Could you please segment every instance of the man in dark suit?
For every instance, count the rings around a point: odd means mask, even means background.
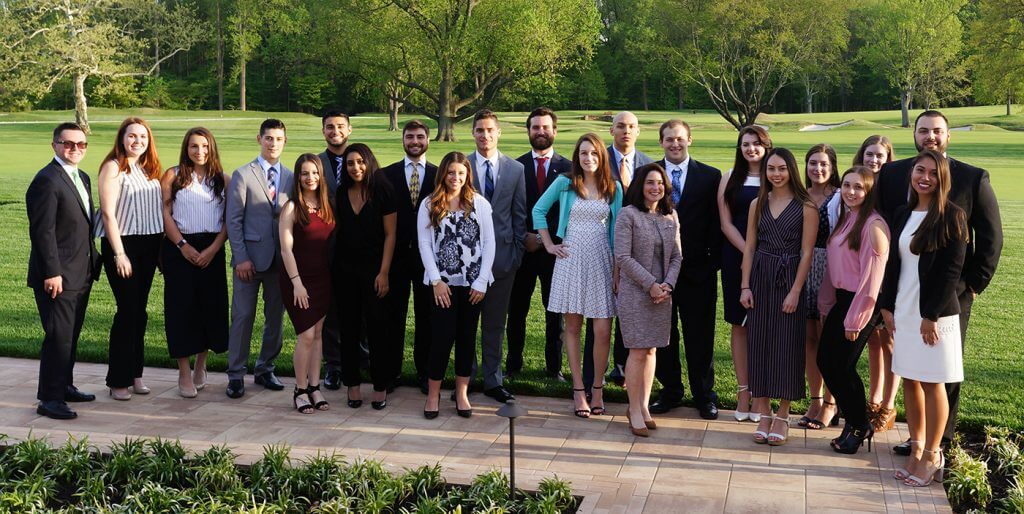
[[[498,151],[498,142],[501,132],[497,114],[485,109],[476,113],[473,122],[473,134],[477,150],[468,156],[472,169],[474,186],[479,194],[483,194],[491,205],[496,249],[492,272],[494,280],[489,286],[481,304],[481,352],[480,367],[483,377],[485,395],[502,403],[515,398],[504,386],[501,367],[503,342],[510,298],[515,276],[524,255],[527,220],[525,181],[523,165]]]
[[[640,167],[655,161],[634,147],[640,132],[638,119],[632,112],[622,111],[613,118],[610,134],[613,138],[613,144],[607,147],[613,180],[621,181],[624,191],[628,189],[634,171]],[[622,340],[621,332],[617,320],[613,340],[613,349],[612,356],[614,364],[609,375],[610,380],[621,386],[625,380],[624,369],[628,354]],[[593,348],[592,321],[588,320],[584,348],[584,363],[592,362]],[[588,391],[588,399],[590,396],[589,391],[594,381],[592,366],[583,365],[584,386]]]
[[[338,110],[328,110],[322,117],[322,130],[327,147],[319,156],[322,165],[326,183],[329,189],[330,197],[334,198],[341,176],[345,172],[342,161],[343,155],[348,145],[348,139],[351,134],[351,127],[348,115]],[[337,324],[337,310],[332,298],[332,305],[328,312],[323,326],[322,349],[324,361],[324,387],[333,390],[339,389],[341,385],[341,356],[340,337]],[[328,246],[333,253],[334,245]]]
[[[40,373],[37,391],[37,413],[55,419],[72,419],[78,416],[66,403],[92,401],[96,396],[78,390],[72,383],[78,341],[84,320],[92,284],[99,277],[100,259],[93,241],[93,210],[89,176],[77,168],[85,155],[87,146],[86,136],[80,125],[62,122],[53,132],[52,146],[55,153],[54,159],[35,176],[26,193],[26,205],[31,246],[28,266],[27,285],[32,288],[44,333],[40,354]]]
[[[418,120],[411,120],[404,125],[402,134],[405,158],[380,170],[394,188],[397,207],[397,230],[395,251],[389,276],[390,297],[394,304],[389,308],[392,317],[388,325],[395,339],[391,344],[396,348],[404,348],[410,287],[413,293],[414,325],[413,353],[418,383],[422,392],[426,394],[427,368],[431,338],[430,314],[433,300],[431,287],[424,283],[424,269],[419,255],[416,221],[420,204],[433,192],[437,166],[428,162],[425,155],[429,145],[429,128]],[[401,362],[396,368],[401,370]],[[403,352],[397,355],[402,358]]]
[[[550,290],[555,257],[545,251],[531,220],[528,218],[523,261],[516,274],[511,296],[506,334],[508,339],[508,352],[506,357],[505,374],[509,379],[522,371],[526,331],[526,321],[537,280],[540,279],[542,301],[545,308],[545,359],[547,376],[560,381],[566,381],[561,372],[561,355],[562,351],[560,318],[559,314],[546,311]],[[571,172],[571,160],[555,153],[552,146],[557,133],[557,115],[548,107],[541,107],[532,111],[527,118],[526,125],[532,150],[516,159],[524,166],[526,194],[526,212],[530,213],[539,198],[559,174]],[[553,207],[548,214],[549,226],[557,226],[558,210]],[[561,239],[553,236],[556,245],[561,243]]]
[[[722,240],[716,196],[721,177],[719,170],[693,159],[688,152],[692,139],[689,124],[675,119],[664,122],[659,130],[659,141],[664,151],[664,159],[658,162],[666,171],[671,181],[672,199],[680,224],[683,264],[673,291],[672,327],[669,345],[658,349],[655,374],[662,386],[659,396],[649,406],[651,413],[661,414],[681,405],[684,391],[679,349],[680,335],[677,323],[681,322],[687,363],[687,374],[694,401],[703,419],[718,419],[717,396],[714,391],[713,357],[717,295],[717,272],[719,268]]]
[[[949,199],[964,210],[967,217],[970,238],[958,289],[960,308],[961,341],[966,345],[966,334],[973,301],[989,284],[997,267],[1003,243],[1002,228],[998,204],[986,170],[972,166],[947,156],[952,180]],[[878,201],[883,215],[892,223],[898,208],[908,202],[910,176],[914,157],[885,164],[880,172],[878,191]],[[917,117],[914,130],[915,145],[918,150],[932,149],[945,154],[950,140],[948,119],[940,111],[926,110]],[[949,406],[949,416],[942,439],[947,443],[953,438],[960,397],[960,383],[948,383],[946,387]],[[894,448],[895,453],[906,455],[910,454],[910,443],[906,442]]]

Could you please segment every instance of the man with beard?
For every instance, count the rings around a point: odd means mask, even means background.
[[[544,250],[539,235],[533,225],[529,219],[525,243],[526,253],[516,274],[511,295],[506,333],[508,340],[505,375],[510,379],[522,371],[526,321],[538,277],[541,283],[542,302],[545,308],[545,359],[547,376],[565,382],[561,372],[561,360],[560,315],[546,310],[550,291],[555,257]],[[557,115],[548,107],[541,107],[532,111],[527,118],[526,125],[532,150],[515,159],[525,167],[526,209],[530,213],[539,198],[559,174],[571,171],[572,161],[555,153],[552,147],[557,131]],[[557,226],[558,208],[552,208],[548,213],[549,226]],[[556,245],[561,243],[560,238],[552,237]]]
[[[987,286],[993,277],[1001,252],[1003,240],[999,208],[986,170],[972,166],[947,156],[951,178],[950,200],[965,211],[970,237],[957,292],[960,305],[960,320],[961,340],[966,346],[966,334],[973,301]],[[879,173],[878,198],[881,212],[891,223],[897,210],[908,203],[911,171],[914,157],[885,164]],[[948,120],[940,111],[926,110],[917,117],[914,130],[915,145],[918,150],[932,149],[945,155],[950,139]],[[945,445],[953,438],[960,397],[960,383],[947,383],[946,388],[950,414],[942,437]],[[907,441],[895,447],[894,452],[901,455],[910,455],[912,445]]]
[[[437,167],[427,161],[425,154],[429,144],[429,128],[419,120],[411,120],[404,125],[402,135],[405,158],[380,170],[395,190],[397,208],[397,230],[395,251],[389,276],[391,305],[388,311],[392,317],[388,325],[393,348],[404,348],[410,287],[413,292],[414,314],[414,332],[413,351],[418,383],[422,393],[427,393],[427,367],[431,336],[430,316],[432,303],[432,288],[424,283],[424,270],[418,249],[416,219],[420,203],[432,194]],[[398,358],[402,358],[404,352],[397,352]],[[401,361],[396,368],[401,370]]]
[[[342,175],[345,171],[342,159],[348,144],[348,139],[351,133],[351,127],[348,115],[338,110],[328,110],[322,117],[322,130],[327,146],[325,150],[319,154],[323,168],[325,181],[329,189],[329,196],[333,199]],[[328,312],[323,326],[322,343],[322,352],[325,363],[324,388],[338,390],[341,385],[341,350],[335,302],[332,297],[332,305]],[[333,253],[334,244],[328,245]],[[330,259],[333,264],[333,254]]]

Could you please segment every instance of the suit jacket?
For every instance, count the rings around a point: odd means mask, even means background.
[[[958,296],[960,292],[961,270],[965,262],[965,256],[968,244],[962,240],[956,240],[933,252],[924,252],[919,256],[918,277],[920,284],[920,295],[919,306],[922,317],[934,321],[941,317],[960,314],[960,307]],[[894,215],[892,237],[889,257],[887,261],[884,279],[878,300],[879,308],[894,311],[901,268],[901,261],[899,247],[899,239],[910,216],[911,208],[902,205]],[[947,228],[955,225],[956,220],[954,216],[946,215]],[[908,330],[918,330],[916,326]]]
[[[526,233],[527,217],[524,169],[522,164],[499,152],[498,157],[498,176],[491,204],[495,238],[496,252],[492,270],[495,279],[500,279],[515,273],[521,263],[525,248],[524,238]],[[478,193],[484,194],[483,170],[477,170],[477,160],[478,152],[468,155],[472,168],[474,186]]]
[[[1003,238],[999,207],[986,170],[949,158],[949,163],[952,180],[949,199],[966,213],[969,237],[961,279],[961,288],[968,287],[980,294],[989,284],[997,267],[1003,244]],[[880,172],[878,189],[880,210],[892,228],[897,209],[907,204],[913,157],[885,164]],[[895,237],[896,231],[890,230]]]
[[[29,224],[30,250],[27,279],[27,286],[41,289],[44,280],[61,275],[63,290],[77,291],[89,286],[90,282],[98,279],[100,271],[100,257],[93,240],[94,225],[93,208],[89,176],[79,169],[78,174],[89,194],[88,205],[83,205],[77,189],[65,170],[56,160],[52,160],[49,164],[38,172],[28,187],[25,201]]]
[[[570,174],[572,167],[572,161],[556,153],[547,163],[543,189],[539,189],[536,178],[536,163],[530,151],[515,159],[524,166],[527,214],[531,212],[537,201],[559,174]],[[558,218],[558,209],[553,209],[548,212],[548,226],[557,226]],[[537,232],[531,217],[527,222],[529,232]]]
[[[437,170],[437,166],[427,162],[420,177],[420,189],[417,203],[413,205],[411,201],[411,193],[405,177],[405,162],[404,158],[380,170],[390,184],[395,193],[397,208],[396,246],[393,261],[392,269],[397,270],[401,269],[418,274],[417,280],[422,278],[422,265],[418,248],[418,238],[416,222],[420,204],[433,192]]]
[[[335,164],[333,161],[333,154],[332,154],[326,150],[318,155],[324,170],[325,178],[328,188],[330,194],[329,197],[334,199],[338,186],[338,182],[335,173]]]
[[[610,144],[607,148],[611,168],[611,172],[614,179],[621,182],[619,163],[615,156],[614,146]],[[635,151],[633,166],[633,171],[644,165],[654,162],[651,158],[637,149]]]
[[[723,240],[720,224],[720,217],[717,202],[717,192],[721,178],[721,171],[691,158],[688,163],[685,180],[679,202],[675,207],[679,222],[683,257],[681,275],[692,281],[701,282],[714,275],[721,266],[721,252]],[[656,162],[669,172],[664,158]]]
[[[251,261],[258,272],[267,271],[279,256],[278,218],[280,211],[289,200],[293,186],[293,173],[283,163],[279,162],[280,171],[276,205],[271,201],[265,173],[256,159],[234,171],[227,192],[226,220],[228,237],[232,252],[231,265],[235,266],[246,261]]]

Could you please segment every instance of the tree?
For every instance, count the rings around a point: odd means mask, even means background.
[[[857,17],[856,33],[865,41],[856,56],[868,66],[880,70],[891,86],[899,90],[903,127],[909,127],[909,104],[923,85],[926,90],[920,95],[924,101],[937,101],[945,91],[940,85],[950,78],[946,71],[955,69],[959,64],[958,57],[962,44],[962,26],[957,14],[967,0],[878,0],[869,2],[859,10],[863,15]]]
[[[762,0],[736,0],[725,2],[710,0],[657,0],[655,4],[659,31],[669,63],[684,77],[700,85],[709,96],[713,108],[736,128],[754,123],[758,115],[770,107],[781,89],[792,82],[800,70],[814,63],[828,62],[845,48],[845,3],[839,0],[780,0],[769,3]]]
[[[244,112],[247,108],[247,65],[268,34],[276,34],[280,36],[290,36],[296,34],[301,24],[298,20],[305,20],[304,11],[301,6],[287,0],[234,0],[233,10],[227,18],[227,25],[231,31],[228,38],[231,54],[236,60],[233,75],[237,76],[239,81],[239,108]],[[286,77],[281,77],[282,81],[286,81]]]
[[[971,59],[976,97],[982,101],[1005,102],[1007,116],[1011,115],[1012,104],[1024,97],[1024,0],[981,0],[979,7],[979,17],[970,26],[970,45],[973,51]]]
[[[468,117],[479,108],[488,105],[503,88],[513,87],[526,77],[556,73],[590,57],[598,37],[599,21],[593,0],[508,0],[484,2],[480,0],[348,0],[340,10],[351,14],[348,35],[359,39],[354,57],[369,70],[365,75],[385,78],[413,91],[413,95],[400,96],[395,88],[380,87],[390,98],[438,122],[437,140],[454,141],[454,124]]]

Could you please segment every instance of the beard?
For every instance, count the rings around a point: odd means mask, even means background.
[[[541,135],[530,137],[531,146],[534,150],[543,151],[548,149],[552,146],[553,142],[553,138],[547,136]]]
[[[344,149],[347,145],[347,137],[346,137],[340,140],[340,142],[336,143],[329,141],[327,143],[330,148],[335,149]]]
[[[947,144],[941,141],[936,141],[937,145],[936,151],[942,154],[945,154],[947,150]],[[924,151],[925,147],[919,144],[915,140],[915,146],[918,152]]]
[[[408,156],[417,158],[424,154],[427,151],[428,145],[418,145],[414,146],[404,146],[404,150]]]

